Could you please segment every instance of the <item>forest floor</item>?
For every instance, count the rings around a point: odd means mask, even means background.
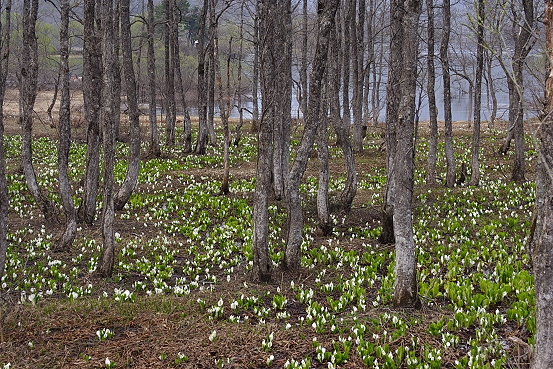
[[[62,226],[42,217],[28,193],[20,166],[20,144],[17,111],[8,103],[6,110],[6,147],[10,198],[8,267],[0,291],[0,368],[285,368],[500,368],[527,368],[535,326],[533,286],[530,259],[525,250],[533,208],[535,155],[530,134],[528,138],[527,183],[518,186],[509,181],[514,149],[505,156],[497,153],[506,135],[506,122],[496,123],[494,129],[482,128],[482,185],[471,188],[464,182],[452,189],[424,184],[428,137],[428,123],[421,123],[417,153],[417,169],[414,205],[421,309],[394,309],[390,303],[393,286],[393,246],[377,243],[386,178],[385,153],[380,146],[383,127],[370,127],[363,152],[356,155],[359,187],[352,209],[333,213],[335,228],[331,237],[316,233],[316,197],[318,163],[314,154],[302,188],[306,222],[302,269],[294,274],[279,269],[284,249],[285,203],[271,202],[270,248],[275,268],[272,283],[255,283],[251,281],[252,241],[251,207],[255,182],[255,137],[244,127],[245,137],[239,147],[232,147],[231,194],[222,197],[218,192],[222,175],[222,148],[211,146],[206,157],[184,154],[181,147],[164,148],[164,158],[144,160],[139,186],[125,209],[116,215],[118,254],[113,278],[102,279],[93,274],[102,245],[101,225],[81,226],[72,252],[62,254],[53,250]],[[56,131],[44,119],[35,121],[35,165],[39,179],[53,201],[57,201]],[[74,113],[75,143],[71,153],[73,186],[77,194],[81,194],[86,152],[81,115]],[[455,122],[456,160],[469,166],[472,131],[466,122]],[[331,201],[335,200],[343,186],[345,170],[340,148],[331,147]],[[126,143],[120,143],[116,177],[120,183],[126,174]],[[42,117],[51,96],[39,97],[37,109]],[[446,176],[442,142],[439,157],[439,173]]]

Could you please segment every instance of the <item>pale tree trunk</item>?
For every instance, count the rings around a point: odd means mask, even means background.
[[[123,69],[125,80],[130,130],[129,159],[129,164],[127,174],[114,199],[114,206],[115,210],[122,210],[136,187],[140,170],[140,149],[141,145],[140,128],[140,116],[138,104],[137,89],[132,56],[131,32],[130,17],[130,0],[121,0],[121,18]]]
[[[310,81],[308,107],[303,136],[290,172],[288,195],[288,236],[284,262],[284,267],[289,270],[298,270],[301,265],[301,250],[303,226],[303,218],[300,191],[300,183],[306,169],[308,161],[316,136],[321,107],[321,93],[323,80],[326,70],[331,32],[335,25],[335,17],[340,0],[318,0],[318,24],[317,41]]]
[[[397,145],[394,158],[394,174],[396,186],[393,221],[395,241],[396,259],[395,272],[396,276],[393,300],[393,304],[397,307],[420,307],[416,270],[417,261],[415,253],[416,249],[414,241],[412,208],[415,164],[414,141],[415,132],[414,125],[416,90],[418,46],[418,29],[422,3],[418,0],[400,0],[392,2],[392,7],[402,7],[405,11],[401,26],[403,30],[402,50],[403,60],[398,117],[396,129]]]
[[[443,31],[440,50],[440,56],[442,64],[443,81],[444,105],[445,133],[446,159],[447,164],[446,187],[452,187],[455,185],[456,173],[456,162],[454,153],[453,138],[453,127],[451,101],[452,101],[451,92],[451,87],[448,49],[451,30],[451,9],[450,0],[443,0]]]
[[[20,117],[22,125],[22,134],[23,138],[22,149],[22,162],[28,188],[44,216],[47,221],[57,221],[58,214],[53,204],[48,198],[45,191],[38,183],[33,165],[32,152],[32,130],[34,107],[37,91],[38,65],[38,46],[36,32],[36,26],[38,10],[38,0],[25,0],[23,11],[23,45],[21,54],[20,109]]]
[[[201,14],[198,41],[198,69],[197,73],[198,83],[198,104],[199,126],[199,131],[197,136],[197,140],[194,152],[199,155],[203,155],[206,153],[208,140],[207,104],[207,90],[206,86],[207,82],[206,67],[205,29],[206,21],[209,4],[209,0],[204,0]]]
[[[114,24],[113,38],[114,52],[114,90],[113,94],[114,98],[114,110],[113,114],[114,120],[114,130],[115,140],[119,142],[120,136],[121,108],[121,80],[120,45],[120,30],[119,26],[120,10],[120,0],[114,0],[114,19],[118,20]]]
[[[272,184],[272,160],[273,150],[272,146],[273,136],[273,114],[262,114],[261,120],[255,122],[258,129],[258,153],[256,175],[256,187],[254,195],[254,206],[253,215],[254,235],[253,244],[254,254],[253,279],[260,281],[270,281],[272,277],[272,262],[269,249],[269,214],[268,207]],[[262,110],[268,112],[272,109],[272,105],[276,95],[276,74],[273,47],[275,46],[273,40],[276,19],[279,7],[277,1],[267,0],[258,0],[257,4],[258,26],[258,44],[262,89]]]
[[[8,0],[5,6],[0,0],[0,10],[4,12],[5,20],[3,25],[0,19],[0,37],[2,37],[2,41],[0,44],[0,55],[2,55],[0,62],[0,281],[4,274],[6,262],[7,244],[7,233],[8,221],[9,203],[8,188],[6,174],[4,135],[4,124],[3,105],[5,93],[5,89],[8,67],[11,25],[11,0]]]
[[[113,40],[114,26],[114,18],[113,0],[101,0],[102,39],[103,73],[102,106],[101,115],[104,155],[104,183],[102,228],[103,244],[102,253],[98,261],[97,272],[100,276],[107,278],[112,276],[115,258],[114,209],[114,188],[115,184],[114,177],[115,149],[114,122],[115,100],[113,95],[115,82],[114,78],[115,56]]]
[[[255,16],[254,21],[254,58],[252,70],[252,97],[253,101],[252,112],[252,117],[251,132],[255,134],[258,130],[259,112],[259,95],[260,73],[260,61],[261,49],[260,32],[259,25],[260,21],[259,16]],[[256,8],[256,14],[259,14],[259,9]],[[258,1],[256,6],[260,5]]]
[[[553,121],[551,115],[553,104],[553,73],[549,73],[546,83],[545,99],[546,109],[541,126],[537,134],[539,157],[536,180],[536,221],[535,234],[531,245],[533,249],[528,251],[532,256],[534,274],[535,278],[536,308],[537,313],[536,320],[536,343],[534,347],[535,351],[531,365],[531,369],[553,368],[553,301],[552,297],[553,293]],[[545,7],[546,47],[549,52],[548,59],[550,69],[553,62],[553,5],[552,0],[546,0]]]
[[[385,136],[386,144],[386,159],[387,181],[384,207],[382,217],[382,231],[378,239],[380,243],[389,244],[395,243],[395,237],[393,217],[396,200],[396,187],[395,160],[397,141],[397,124],[399,117],[401,96],[402,98],[401,84],[403,69],[403,45],[404,33],[403,20],[405,11],[398,3],[391,7],[390,22],[390,56],[388,70],[386,121],[386,132]]]
[[[427,161],[427,174],[426,183],[429,185],[436,185],[437,171],[436,167],[437,163],[437,153],[439,136],[438,127],[438,114],[436,102],[435,85],[436,80],[435,63],[435,59],[434,55],[435,51],[435,39],[434,16],[434,4],[433,0],[427,0],[427,5],[428,27],[427,25],[428,39],[427,65],[428,73],[427,77],[428,81],[427,88],[428,92],[430,128],[429,151]]]
[[[340,206],[344,209],[349,210],[357,193],[357,176],[355,156],[353,152],[351,139],[348,133],[348,127],[344,126],[347,124],[341,117],[340,100],[340,73],[341,69],[340,50],[337,29],[333,29],[329,45],[329,50],[330,56],[327,76],[327,93],[330,104],[330,120],[337,136],[337,143],[341,146],[344,156],[346,166],[347,174],[345,186],[339,198]],[[336,28],[340,25],[336,22]]]
[[[69,82],[70,82],[69,67],[69,18],[71,9],[70,0],[61,0],[61,7],[60,46],[60,63],[61,95],[58,130],[59,134],[58,159],[59,177],[59,188],[65,214],[65,229],[60,244],[56,247],[64,251],[69,251],[76,236],[77,228],[77,223],[76,212],[73,197],[73,191],[71,187],[69,176],[69,158],[71,143],[70,91]]]
[[[166,144],[170,147],[174,146],[176,141],[176,110],[175,87],[175,70],[172,61],[172,47],[171,36],[173,32],[173,27],[176,26],[173,19],[174,14],[175,0],[167,0],[166,3],[167,7],[166,11],[165,38],[165,89],[167,96],[166,136]]]
[[[85,113],[85,119],[87,127],[87,155],[84,193],[81,205],[79,209],[79,218],[89,225],[94,223],[96,216],[97,197],[100,173],[100,129],[99,122],[100,116],[101,94],[97,92],[102,90],[102,72],[101,41],[100,30],[96,27],[97,18],[96,14],[97,10],[95,0],[84,0],[84,38],[83,61],[83,94]]]
[[[491,99],[491,103],[492,107],[491,108],[490,119],[488,123],[488,128],[492,129],[494,128],[495,120],[497,115],[498,105],[497,97],[496,93],[493,72],[493,57],[489,51],[485,50],[486,60],[487,89],[488,93],[489,99]]]
[[[485,6],[484,0],[478,0],[477,7],[477,15],[476,19],[477,23],[477,59],[474,102],[474,129],[472,146],[471,177],[469,184],[472,186],[478,186],[480,182],[480,171],[479,164],[480,142],[481,119],[482,97],[482,84],[484,64],[484,28]]]
[[[300,90],[297,96],[301,97],[299,102],[303,117],[305,118],[307,111],[307,102],[308,80],[308,0],[303,0],[302,5],[302,38],[301,61],[301,65],[299,73],[300,83]]]
[[[150,152],[152,156],[157,157],[161,155],[159,132],[157,124],[157,115],[156,82],[155,50],[154,49],[155,34],[154,8],[153,0],[148,0],[148,20],[147,24],[148,32],[148,75],[149,97],[149,110],[150,132]]]
[[[363,118],[363,98],[364,76],[364,34],[366,5],[365,0],[359,0],[359,6],[357,28],[353,27],[352,30],[352,38],[356,40],[352,47],[352,52],[354,53],[353,62],[353,77],[354,89],[353,94],[354,140],[354,147],[356,152],[361,152],[363,149],[363,127],[364,123]]]
[[[343,119],[346,125],[348,137],[350,135],[351,117],[350,94],[350,75],[351,71],[350,62],[350,53],[352,41],[351,38],[351,24],[355,22],[355,13],[350,10],[354,6],[351,4],[357,0],[344,0],[343,12],[342,35],[342,43],[343,51],[341,54],[343,55],[342,60],[343,64],[342,75],[342,89],[343,103],[342,107],[343,111]]]
[[[207,90],[208,98],[207,102],[208,106],[208,114],[207,125],[210,145],[217,146],[217,138],[214,123],[215,91],[215,67],[214,44],[215,33],[217,32],[218,24],[218,20],[216,14],[216,7],[218,3],[218,0],[210,0],[209,9],[209,38],[207,56],[208,54],[208,63]]]
[[[237,68],[237,86],[236,90],[237,100],[237,107],[239,114],[239,123],[235,129],[234,140],[234,145],[238,146],[240,142],[242,134],[241,130],[243,126],[244,121],[242,101],[242,74],[243,64],[242,60],[243,56],[244,32],[244,2],[241,5],[241,19],[239,35],[240,40],[238,65]]]
[[[228,116],[231,110],[230,81],[230,58],[232,54],[232,36],[229,41],[229,48],[227,62],[227,84],[226,88],[227,94],[227,103],[225,107],[224,100],[223,85],[222,80],[220,63],[218,58],[219,56],[219,47],[218,31],[216,30],[214,34],[214,40],[213,40],[215,68],[218,92],[219,110],[221,121],[224,131],[224,151],[223,176],[220,193],[228,196],[229,190],[230,164],[230,136]]]
[[[330,176],[329,161],[329,152],[327,135],[328,119],[327,115],[328,105],[327,93],[325,88],[319,120],[320,120],[317,135],[317,148],[319,163],[319,178],[317,198],[318,228],[322,235],[327,236],[332,234],[333,226],[330,214],[329,195]]]

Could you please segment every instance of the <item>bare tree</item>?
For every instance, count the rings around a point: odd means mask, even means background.
[[[303,136],[290,171],[288,194],[288,236],[284,262],[284,267],[290,270],[296,270],[300,268],[301,262],[300,248],[302,243],[303,219],[300,191],[300,183],[307,166],[308,161],[316,136],[321,108],[321,94],[323,79],[326,72],[329,45],[331,32],[335,25],[335,17],[339,4],[339,0],[318,0],[318,26],[316,47],[310,81],[308,107]]]
[[[100,170],[100,117],[101,95],[97,92],[102,90],[102,68],[101,45],[101,37],[100,30],[97,26],[97,15],[98,9],[94,0],[84,0],[84,23],[83,72],[83,95],[85,114],[85,120],[87,127],[87,155],[84,192],[83,198],[78,212],[80,217],[86,224],[91,225],[94,223],[96,216],[97,196],[99,184]]]
[[[114,190],[115,184],[114,175],[115,153],[115,136],[114,134],[115,126],[114,112],[116,111],[114,93],[115,78],[114,78],[116,62],[115,64],[114,33],[114,13],[113,0],[101,0],[102,41],[103,71],[102,105],[101,114],[104,160],[104,180],[102,226],[103,244],[102,253],[96,270],[99,275],[103,277],[111,277],[115,259],[114,204]]]
[[[172,45],[171,39],[173,34],[176,30],[177,25],[174,18],[176,5],[175,0],[166,0],[165,5],[166,3],[167,8],[165,12],[166,17],[164,26],[165,52],[165,86],[167,104],[166,127],[166,142],[167,146],[174,146],[176,141],[176,109],[175,86],[175,66],[173,63],[172,53],[175,51]]]
[[[140,149],[141,145],[140,124],[140,114],[138,104],[137,88],[132,55],[130,12],[130,0],[121,0],[121,10],[120,14],[123,70],[125,78],[125,83],[128,107],[128,111],[130,128],[129,160],[128,170],[125,179],[118,190],[114,198],[114,206],[115,210],[122,210],[136,187],[140,170]]]
[[[355,151],[360,152],[363,148],[363,127],[364,123],[363,116],[363,95],[364,79],[365,75],[364,70],[364,52],[365,48],[364,39],[366,4],[365,0],[358,0],[359,2],[358,16],[357,23],[353,22],[352,27],[352,38],[356,41],[352,44],[353,64],[353,103],[354,145]]]
[[[427,15],[428,19],[427,34],[428,41],[427,42],[428,49],[427,56],[427,67],[428,71],[427,76],[428,81],[427,86],[429,106],[429,116],[430,130],[429,151],[427,161],[427,174],[426,183],[430,185],[436,185],[437,171],[436,167],[437,163],[437,153],[439,137],[438,126],[438,112],[436,102],[435,83],[436,83],[435,60],[435,47],[434,6],[434,0],[427,0]]]
[[[199,29],[198,52],[198,67],[197,71],[198,85],[198,102],[199,130],[196,145],[194,150],[196,154],[202,155],[206,154],[208,139],[207,104],[208,104],[207,87],[206,64],[205,29],[208,9],[210,1],[208,0],[204,0],[202,10]]]
[[[76,236],[77,228],[77,220],[72,188],[71,187],[69,177],[69,156],[71,144],[71,127],[70,104],[70,89],[69,84],[70,80],[69,59],[69,20],[71,5],[69,0],[61,0],[61,7],[60,48],[60,65],[61,95],[58,130],[59,134],[58,159],[59,177],[59,188],[65,214],[65,229],[58,249],[69,251]]]
[[[8,0],[5,5],[0,0],[0,10],[4,11],[5,21],[3,25],[0,18],[0,55],[2,55],[0,62],[0,281],[4,274],[6,262],[7,244],[7,232],[9,205],[8,186],[7,186],[4,144],[4,124],[3,105],[5,94],[6,81],[8,68],[10,39],[11,33],[11,7],[12,1]]]
[[[455,185],[456,173],[456,162],[454,153],[453,138],[453,124],[451,102],[451,82],[449,56],[449,42],[451,30],[451,4],[450,0],[443,0],[443,24],[442,37],[440,49],[440,55],[442,66],[443,79],[444,107],[445,131],[446,160],[447,164],[446,187],[452,187]]]
[[[157,108],[156,89],[155,56],[154,43],[155,31],[154,8],[153,0],[148,0],[148,18],[147,22],[148,36],[148,73],[149,95],[149,110],[150,132],[150,153],[155,157],[159,157],[161,154],[159,133],[157,123]]]
[[[32,195],[47,221],[57,221],[57,212],[55,207],[37,181],[36,175],[33,164],[32,151],[32,131],[34,108],[37,92],[38,64],[38,45],[36,31],[36,26],[39,4],[39,0],[24,0],[23,5],[23,37],[21,57],[20,84],[20,117],[22,125],[22,134],[23,138],[22,149],[22,163],[28,187]]]

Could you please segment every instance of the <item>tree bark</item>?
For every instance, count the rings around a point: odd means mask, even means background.
[[[214,122],[215,110],[214,112],[215,104],[215,66],[214,43],[215,34],[216,34],[218,26],[218,18],[216,15],[216,7],[219,0],[210,0],[209,9],[209,36],[207,52],[208,61],[207,76],[207,92],[208,98],[207,102],[208,114],[207,124],[209,140],[210,145],[217,146],[217,138],[215,130]]]
[[[482,84],[484,64],[484,32],[485,10],[485,4],[484,0],[478,0],[477,7],[477,15],[476,19],[477,25],[477,60],[474,96],[474,128],[472,145],[471,174],[471,178],[469,184],[472,186],[478,186],[480,182],[480,171],[479,164],[480,142],[481,119],[482,97]]]
[[[166,133],[166,144],[170,147],[174,146],[176,141],[176,110],[175,87],[175,66],[172,62],[172,53],[173,49],[171,39],[172,34],[177,31],[172,29],[177,27],[174,20],[174,14],[175,0],[167,0],[166,3],[167,8],[165,14],[166,14],[165,35],[165,80],[167,100]]]
[[[22,146],[22,163],[28,187],[39,208],[47,221],[58,222],[58,217],[56,209],[53,204],[48,198],[45,191],[38,183],[33,165],[32,150],[32,131],[34,107],[37,91],[38,65],[38,46],[36,32],[36,26],[38,11],[38,0],[24,0],[23,11],[23,43],[21,59],[20,106],[20,117],[21,117],[23,141]]]
[[[91,225],[95,222],[96,215],[97,195],[98,191],[100,172],[100,127],[99,122],[100,118],[101,96],[98,92],[102,90],[102,73],[101,38],[100,31],[97,27],[97,14],[96,1],[92,0],[84,0],[84,38],[83,61],[83,94],[85,113],[85,119],[87,127],[87,155],[84,193],[82,202],[78,212],[80,217],[86,224]]]
[[[298,270],[301,265],[301,251],[303,224],[303,217],[301,204],[300,187],[301,180],[306,169],[309,157],[315,140],[318,127],[318,121],[321,108],[321,92],[323,79],[326,71],[329,44],[331,32],[335,25],[335,17],[339,3],[339,0],[318,0],[318,35],[312,71],[310,78],[310,90],[308,104],[308,110],[302,139],[290,172],[288,194],[288,236],[284,262],[284,267],[289,270]]]
[[[2,57],[0,60],[0,280],[2,279],[5,270],[7,249],[7,232],[9,207],[8,184],[7,186],[4,140],[4,124],[3,105],[5,94],[5,89],[8,67],[11,31],[11,7],[12,1],[8,0],[4,8],[5,24],[0,20],[0,37],[2,37],[2,41],[0,44],[0,54]]]
[[[317,145],[319,164],[319,184],[317,198],[318,228],[322,235],[327,236],[332,234],[333,226],[330,214],[329,194],[330,176],[329,162],[330,160],[327,135],[328,120],[327,113],[328,108],[327,107],[326,88],[323,93],[325,96],[323,99],[323,105],[320,113],[319,124],[317,135]]]
[[[353,95],[354,141],[354,147],[356,152],[361,152],[363,149],[363,127],[364,123],[363,116],[363,103],[364,71],[364,34],[366,5],[365,0],[359,0],[359,5],[357,26],[352,31],[356,38],[354,44],[352,45],[354,54],[354,63],[353,78],[354,86]]]
[[[61,0],[61,7],[60,46],[60,63],[61,95],[58,130],[59,134],[58,159],[59,177],[59,188],[65,214],[65,229],[60,244],[56,247],[64,251],[69,251],[76,236],[77,228],[77,221],[72,189],[69,178],[69,157],[71,142],[70,92],[69,47],[69,19],[71,7],[69,0]]]
[[[205,36],[205,29],[208,7],[209,9],[209,0],[204,0],[200,21],[198,47],[198,69],[197,73],[198,83],[198,102],[199,130],[194,152],[199,155],[203,155],[206,153],[208,140],[207,103],[207,91],[206,86],[207,82],[206,71],[206,59]]]
[[[130,128],[129,161],[128,170],[125,179],[118,190],[114,200],[114,206],[115,210],[122,210],[136,187],[140,170],[140,149],[141,145],[140,126],[140,114],[138,104],[137,89],[132,54],[130,12],[130,0],[121,0],[121,22],[123,65],[123,69],[125,80]]]
[[[456,162],[454,153],[453,138],[453,127],[451,101],[451,82],[448,50],[449,46],[449,41],[451,30],[451,7],[450,0],[443,0],[443,30],[440,51],[440,56],[442,65],[444,98],[445,137],[447,171],[445,187],[452,187],[455,185],[456,173]]]
[[[103,75],[102,104],[101,115],[104,155],[104,183],[102,228],[103,244],[102,253],[99,259],[97,269],[97,273],[101,276],[107,278],[112,276],[115,258],[114,208],[114,188],[115,184],[114,175],[115,153],[115,137],[114,132],[115,126],[114,111],[116,111],[114,94],[115,84],[114,76],[116,63],[115,62],[115,53],[113,41],[114,27],[114,18],[113,0],[101,0],[102,37]]]
[[[160,141],[157,120],[157,110],[156,87],[156,74],[154,42],[155,33],[154,12],[154,7],[153,0],[148,0],[148,58],[148,74],[149,96],[149,110],[150,132],[150,152],[153,157],[161,157]]]
[[[416,260],[413,230],[413,221],[412,208],[415,164],[414,143],[415,131],[414,126],[418,48],[418,33],[419,19],[422,6],[420,0],[399,0],[392,3],[392,7],[401,7],[405,11],[401,26],[403,30],[404,37],[401,43],[403,56],[398,117],[396,129],[397,145],[394,158],[395,200],[393,217],[396,257],[395,272],[396,276],[393,300],[393,304],[397,307],[419,307],[418,289],[416,269]]]
[[[428,39],[427,66],[428,72],[427,76],[428,80],[427,88],[428,92],[429,110],[430,137],[429,142],[429,151],[427,161],[427,174],[426,183],[431,186],[436,184],[437,176],[437,171],[436,167],[437,163],[437,153],[439,136],[438,127],[438,112],[436,102],[435,84],[436,80],[435,63],[435,59],[434,55],[435,51],[435,39],[434,16],[434,0],[427,0],[427,5],[428,27],[427,25]]]

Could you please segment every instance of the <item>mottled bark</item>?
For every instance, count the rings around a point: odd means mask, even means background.
[[[319,162],[319,179],[317,197],[318,229],[325,236],[332,234],[333,226],[330,214],[329,194],[330,176],[329,162],[330,158],[328,145],[327,132],[328,123],[326,97],[323,100],[323,101],[317,135],[317,150]]]
[[[353,110],[353,121],[354,129],[353,136],[354,148],[356,152],[361,152],[363,148],[363,128],[364,124],[363,115],[363,103],[364,71],[364,53],[365,49],[364,40],[365,18],[366,7],[365,0],[359,0],[358,18],[356,27],[352,28],[352,36],[355,40],[352,46],[353,60],[353,100],[352,104]]]
[[[442,37],[440,51],[440,55],[442,66],[443,79],[444,107],[445,131],[446,161],[447,162],[446,187],[452,187],[455,185],[456,173],[456,162],[454,153],[453,138],[453,132],[452,109],[451,104],[452,100],[451,93],[451,82],[449,60],[449,41],[451,30],[451,7],[450,0],[443,0],[443,24]]]
[[[77,224],[76,211],[73,198],[73,191],[71,187],[69,176],[69,156],[71,144],[71,126],[70,103],[70,93],[69,46],[69,19],[71,7],[69,0],[61,0],[61,7],[60,46],[60,71],[61,95],[58,130],[59,134],[58,157],[59,181],[60,194],[65,214],[65,229],[60,244],[56,246],[61,250],[69,251],[76,236],[77,228]]]
[[[153,0],[148,0],[148,20],[147,24],[148,34],[148,75],[149,109],[150,133],[150,152],[154,157],[158,157],[161,155],[160,142],[157,120],[157,107],[156,90],[155,55],[154,44],[155,38],[154,7]]]
[[[39,185],[33,165],[32,142],[32,131],[34,108],[37,92],[38,64],[38,45],[36,31],[36,26],[38,11],[38,0],[25,0],[23,4],[23,44],[21,52],[20,77],[20,94],[19,98],[20,102],[20,118],[22,126],[22,164],[28,187],[39,208],[47,221],[58,222],[58,215],[55,207],[52,202],[48,199],[46,190]]]
[[[331,32],[335,25],[335,17],[339,3],[339,0],[318,0],[318,24],[317,41],[310,81],[308,107],[303,136],[290,172],[288,194],[288,235],[284,261],[284,268],[291,270],[298,270],[301,265],[301,250],[303,226],[303,217],[301,204],[300,187],[301,180],[306,169],[308,161],[316,136],[321,105],[321,97],[322,83],[326,70],[329,44]]]
[[[427,77],[428,79],[427,84],[429,111],[429,122],[430,128],[429,149],[427,161],[427,172],[426,183],[429,185],[435,185],[437,178],[437,171],[436,167],[437,163],[437,153],[439,136],[438,127],[438,111],[436,101],[435,82],[436,84],[435,58],[434,54],[435,50],[434,3],[434,0],[427,0],[427,15],[428,19],[427,34],[428,39],[427,44],[427,70],[428,68]]]
[[[207,90],[206,86],[207,82],[206,69],[206,58],[205,35],[205,29],[209,0],[204,0],[201,14],[198,39],[198,68],[197,72],[198,84],[198,102],[199,130],[196,145],[194,150],[196,154],[203,155],[206,153],[208,140],[207,103]]]
[[[140,170],[140,149],[141,145],[140,126],[140,114],[138,104],[137,88],[132,55],[130,12],[130,0],[121,0],[121,29],[123,70],[125,78],[126,93],[127,97],[130,132],[129,157],[129,164],[127,174],[114,199],[114,206],[115,210],[122,210],[136,187]]]
[[[9,202],[8,189],[6,175],[6,171],[4,137],[4,124],[3,105],[5,94],[5,89],[9,57],[9,51],[11,32],[11,0],[8,0],[4,8],[0,1],[0,10],[4,11],[5,19],[4,25],[0,18],[0,36],[3,40],[0,44],[0,54],[2,57],[0,60],[0,280],[2,279],[5,270],[7,249],[7,230],[8,224]]]
[[[171,39],[172,34],[175,32],[176,25],[174,19],[174,14],[175,0],[167,0],[166,3],[167,4],[164,35],[165,41],[165,88],[167,103],[166,128],[166,144],[170,147],[175,145],[176,141],[176,110],[175,87],[175,67],[172,61],[172,51],[173,51]]]
[[[92,0],[84,0],[84,32],[83,65],[83,95],[85,114],[85,120],[87,128],[87,154],[84,195],[78,212],[79,216],[86,224],[92,225],[96,218],[97,195],[98,191],[100,172],[100,127],[99,123],[100,117],[101,95],[97,92],[102,90],[102,74],[101,39],[100,31],[97,27],[96,5],[96,1]]]
[[[107,278],[112,276],[115,258],[114,205],[114,188],[115,184],[114,175],[115,153],[115,137],[114,132],[115,126],[114,111],[116,111],[114,95],[115,79],[114,80],[115,54],[113,41],[114,25],[114,13],[112,0],[101,0],[102,39],[103,75],[102,104],[101,115],[104,157],[104,180],[102,226],[103,246],[101,255],[98,262],[97,273],[101,276]]]

